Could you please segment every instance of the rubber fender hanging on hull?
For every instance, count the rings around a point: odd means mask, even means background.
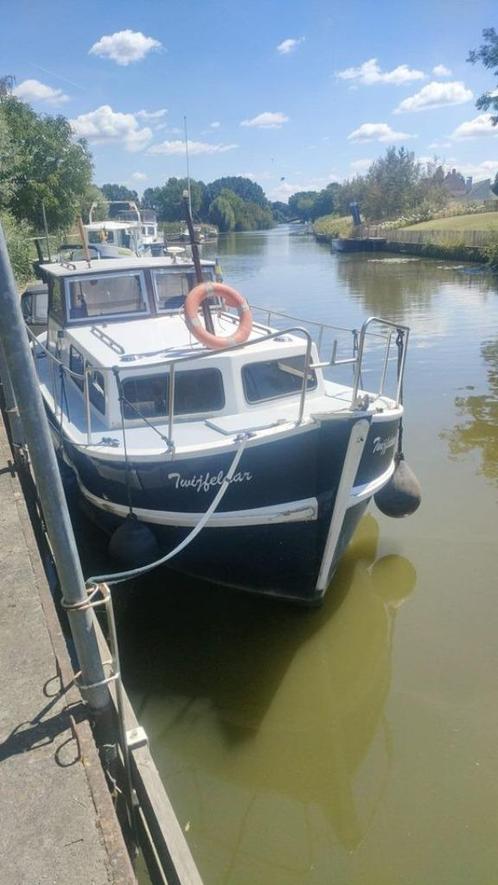
[[[112,534],[108,547],[109,555],[121,564],[136,567],[142,566],[152,562],[159,557],[159,549],[155,535],[148,526],[138,520],[134,515],[130,514],[120,526]]]
[[[378,508],[384,515],[395,518],[400,518],[413,514],[421,504],[421,487],[415,475],[406,462],[402,453],[396,453],[395,458],[395,469],[390,481],[373,497]]]

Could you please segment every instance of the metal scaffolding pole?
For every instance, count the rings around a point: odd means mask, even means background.
[[[19,411],[37,488],[61,586],[64,603],[67,609],[72,633],[81,670],[82,692],[92,710],[100,714],[110,709],[110,694],[96,638],[93,609],[87,606],[88,597],[61,479],[25,328],[18,295],[9,259],[3,230],[0,223],[0,342],[7,365],[13,392]]]

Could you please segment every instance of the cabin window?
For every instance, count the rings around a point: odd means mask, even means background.
[[[97,370],[92,370],[89,375],[89,397],[91,402],[101,413],[105,414],[105,382],[103,373],[102,373]],[[91,365],[87,362],[87,369],[91,369]]]
[[[110,316],[124,314],[145,313],[147,308],[144,296],[143,276],[139,273],[127,273],[125,274],[108,274],[100,277],[88,276],[69,280],[69,315],[72,320],[79,320],[94,317]]]
[[[185,298],[189,291],[197,285],[197,281],[195,273],[193,269],[186,271],[180,271],[169,269],[159,269],[152,272],[157,311],[179,310],[183,306]],[[207,281],[212,281],[212,272],[209,270],[203,273],[203,279]],[[220,306],[220,300],[217,296],[208,300],[215,306]]]
[[[78,349],[71,344],[70,348],[69,365],[70,371],[78,374],[79,375],[84,375],[84,358]],[[84,385],[83,379],[78,378],[71,376],[73,381],[82,389]]]
[[[51,278],[49,284],[49,314],[55,319],[62,323],[64,319],[62,291],[61,283],[59,279]]]
[[[301,356],[285,357],[281,359],[247,364],[242,368],[242,377],[245,396],[248,403],[255,403],[266,400],[273,399],[298,393],[302,390],[305,358]],[[316,389],[317,381],[314,370],[308,369],[307,390]]]
[[[203,414],[218,411],[224,407],[225,399],[221,372],[216,368],[175,372],[175,396],[174,415]],[[167,417],[169,410],[169,372],[146,377],[142,376],[126,379],[123,383],[122,387],[125,400],[123,408],[125,418],[136,419],[141,415],[147,418]]]

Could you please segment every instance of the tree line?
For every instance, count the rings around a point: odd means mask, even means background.
[[[470,186],[468,180],[456,169],[447,171],[437,158],[430,162],[421,163],[417,161],[414,153],[402,148],[389,147],[383,156],[374,161],[364,175],[357,175],[340,183],[332,183],[319,192],[307,191],[297,193],[290,197],[288,207],[291,215],[304,221],[313,220],[332,213],[340,216],[350,215],[352,202],[358,204],[362,217],[369,221],[380,221],[399,218],[408,215],[416,210],[421,216],[444,208],[452,199],[466,194]],[[498,174],[492,189],[498,196]]]

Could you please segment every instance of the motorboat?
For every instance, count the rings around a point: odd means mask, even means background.
[[[164,255],[49,263],[42,267],[48,286],[48,327],[32,340],[33,357],[59,460],[73,471],[85,508],[113,540],[126,523],[147,528],[161,551],[177,551],[168,566],[227,586],[311,604],[323,599],[339,560],[370,500],[389,484],[395,471],[398,433],[403,414],[402,389],[409,329],[376,317],[367,318],[360,330],[345,330],[296,318],[247,303],[242,295],[216,279],[214,262],[174,253]],[[379,378],[366,389],[362,380],[369,354]],[[338,357],[345,340],[348,354]],[[125,552],[133,558],[132,544]]]
[[[97,202],[93,203],[90,209],[88,223],[83,225],[87,242],[90,247],[105,244],[116,248],[129,250],[136,255],[156,254],[162,254],[164,247],[164,240],[158,229],[157,217],[155,211],[150,209],[139,209],[134,201],[107,201],[108,206],[116,205],[116,209],[112,211],[113,217],[102,220],[95,220],[94,215],[99,206]]]

